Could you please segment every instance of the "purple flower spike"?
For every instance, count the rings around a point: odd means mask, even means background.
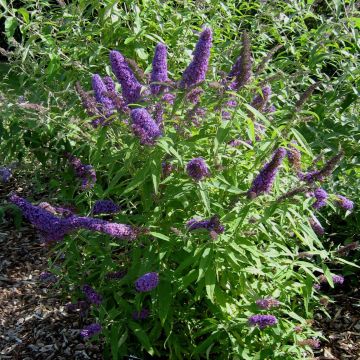
[[[275,316],[271,315],[264,315],[260,314],[258,315],[253,315],[249,317],[248,322],[250,326],[257,326],[261,329],[263,329],[269,326],[273,326],[277,324],[277,320]]]
[[[282,161],[286,155],[286,150],[281,147],[276,150],[271,161],[265,164],[261,171],[253,181],[252,185],[248,193],[248,197],[252,198],[256,197],[263,193],[269,192],[275,179],[275,177],[282,162]]]
[[[80,159],[70,154],[66,153],[65,157],[69,160],[70,164],[74,171],[76,176],[82,181],[82,189],[88,189],[93,187],[96,181],[96,173],[94,169],[91,165],[86,165],[81,163]]]
[[[192,231],[198,229],[207,229],[205,230],[213,231],[219,234],[224,232],[224,227],[220,222],[218,216],[214,216],[207,220],[200,220],[192,219],[188,221],[186,225],[188,229],[188,231]]]
[[[105,86],[107,91],[109,92],[113,92],[117,91],[115,89],[115,84],[111,77],[109,76],[104,76],[102,80]]]
[[[140,143],[144,145],[154,145],[156,139],[162,135],[159,127],[149,114],[147,110],[142,108],[138,108],[131,111],[132,124],[132,128],[135,135],[140,138]]]
[[[265,299],[260,299],[256,301],[256,305],[261,309],[269,309],[274,307],[278,307],[280,303],[278,300],[271,298],[263,298]]]
[[[193,53],[193,60],[186,69],[183,74],[182,79],[180,83],[180,88],[187,88],[198,84],[205,80],[206,73],[208,68],[208,64],[210,55],[210,51],[212,44],[212,32],[210,28],[205,28],[201,34]]]
[[[231,90],[237,90],[249,83],[252,74],[251,73],[252,63],[253,61],[251,55],[250,43],[248,34],[244,31],[242,41],[242,47],[240,55],[236,61],[228,75],[228,79],[236,78],[229,86]]]
[[[127,104],[134,103],[139,100],[140,96],[141,89],[141,85],[138,81],[130,68],[127,63],[125,59],[120,52],[114,50],[110,52],[110,61],[112,69],[116,77],[121,85],[122,90],[122,94]]]
[[[16,195],[12,195],[9,200],[21,209],[24,217],[38,229],[46,242],[55,241],[59,241],[63,239],[65,235],[80,228],[101,232],[117,238],[132,240],[136,238],[139,232],[129,225],[109,222],[104,220],[87,217],[81,217],[74,215],[66,217],[58,217],[46,210],[38,206],[33,205],[24,199]]]
[[[339,153],[329,160],[326,163],[323,168],[319,170],[315,170],[299,176],[301,180],[302,180],[310,184],[316,181],[322,181],[328,176],[332,173],[338,162],[341,160],[343,153],[341,150]]]
[[[257,94],[253,99],[250,105],[254,108],[259,111],[264,111],[266,105],[268,101],[271,94],[271,87],[269,86],[264,86],[262,89],[262,94]]]
[[[324,235],[325,231],[318,219],[314,216],[310,218],[309,221],[312,228],[317,235]]]
[[[112,214],[117,213],[120,211],[120,207],[117,205],[111,200],[97,200],[94,205],[92,212],[94,215],[103,214]]]
[[[168,81],[167,70],[167,50],[165,44],[160,43],[156,45],[154,57],[152,64],[151,83],[158,82],[164,83]],[[151,94],[157,95],[164,90],[164,86],[159,84],[150,84]]]
[[[205,161],[202,157],[198,157],[200,158],[195,158],[188,162],[187,167],[186,165],[187,174],[191,177],[196,181],[200,181],[201,180],[205,177],[210,176],[210,172]]]
[[[326,206],[327,202],[328,195],[326,191],[325,190],[321,188],[317,188],[314,192],[314,196],[316,199],[315,203],[311,206],[316,209],[319,209],[324,206]]]
[[[89,302],[96,305],[100,305],[102,302],[102,296],[95,291],[92,287],[86,284],[82,288],[82,290],[85,296]]]
[[[349,211],[353,210],[354,204],[352,201],[341,195],[337,195],[336,204],[340,207],[344,209]]]
[[[101,78],[98,74],[94,74],[92,77],[92,85],[95,95],[96,101],[101,104],[102,108],[102,112],[107,116],[111,115],[111,110],[115,109],[114,108],[113,102],[109,98],[104,95],[108,90],[105,84]]]
[[[150,314],[150,311],[148,309],[144,308],[140,310],[142,311],[136,311],[132,313],[132,318],[135,320],[144,320],[148,318]]]
[[[158,273],[154,272],[150,272],[143,275],[137,279],[135,283],[135,287],[138,292],[147,292],[152,290],[158,286],[159,281],[159,277]]]
[[[289,162],[297,173],[301,172],[301,152],[291,144],[288,148],[287,151],[287,155]]]
[[[85,327],[80,333],[80,335],[84,338],[89,338],[99,333],[99,331],[100,333],[102,328],[100,324],[96,323],[94,323]]]

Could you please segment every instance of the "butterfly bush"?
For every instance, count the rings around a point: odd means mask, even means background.
[[[215,358],[230,358],[246,352],[249,358],[258,356],[260,349],[277,357],[302,358],[308,355],[301,342],[319,335],[309,326],[304,325],[310,313],[323,304],[313,290],[308,296],[305,309],[302,289],[306,288],[310,271],[318,277],[319,262],[326,252],[327,266],[333,255],[325,250],[326,219],[318,214],[329,200],[349,211],[355,206],[350,199],[324,190],[333,188],[326,185],[344,155],[343,151],[322,158],[312,159],[305,143],[291,131],[299,118],[315,87],[311,86],[294,101],[295,108],[282,108],[277,99],[278,84],[260,72],[280,47],[281,43],[260,62],[251,48],[250,36],[244,31],[238,58],[229,66],[224,62],[208,71],[213,40],[212,29],[205,27],[199,34],[189,65],[178,69],[169,69],[173,61],[171,46],[162,42],[155,46],[153,57],[144,74],[139,66],[116,49],[110,51],[111,76],[103,76],[100,68],[92,77],[92,92],[87,92],[77,83],[78,93],[88,115],[92,117],[86,130],[88,153],[96,166],[86,165],[74,155],[66,155],[76,177],[82,181],[82,190],[73,185],[74,201],[81,211],[65,214],[49,204],[44,207],[34,205],[15,195],[9,199],[47,240],[63,240],[58,245],[72,261],[65,261],[61,286],[73,289],[71,308],[85,318],[90,317],[94,323],[82,329],[82,337],[89,338],[101,331],[108,351],[114,358],[127,357],[130,351],[140,357],[153,356],[160,358],[204,358],[211,351]],[[336,251],[337,257],[357,247],[347,246]],[[327,289],[321,277],[314,284],[314,288]],[[100,215],[110,215],[120,222],[105,221]],[[80,139],[70,152],[77,153],[82,143]],[[334,283],[341,284],[341,274],[333,278]],[[95,205],[89,212],[88,203]]]

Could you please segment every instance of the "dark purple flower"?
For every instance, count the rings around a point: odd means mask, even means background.
[[[276,111],[276,107],[272,104],[270,105],[269,105],[265,108],[264,108],[263,112],[265,113],[269,113],[269,114],[274,112]]]
[[[139,311],[136,311],[132,313],[132,318],[135,320],[143,320],[149,317],[150,311],[146,308],[144,308]]]
[[[210,176],[210,172],[205,161],[202,157],[198,157],[200,158],[195,158],[189,161],[186,167],[187,174],[191,177],[196,181],[200,181],[201,180],[205,177]]]
[[[169,80],[167,74],[167,53],[166,44],[158,43],[155,49],[155,52],[152,64],[151,83],[150,88],[152,94],[156,95],[163,91],[165,87],[159,84],[153,84],[156,82],[161,83],[165,83]]]
[[[287,155],[289,162],[294,168],[297,173],[300,172],[301,172],[301,152],[291,144],[287,149]]]
[[[211,231],[213,231],[219,234],[224,232],[224,227],[220,222],[219,218],[215,215],[209,219],[204,220],[200,220],[192,219],[188,221],[186,225],[188,229],[188,231],[192,231],[198,229],[205,229]]]
[[[165,162],[162,162],[162,176],[165,178],[169,176],[174,170],[174,165],[167,161],[163,161]]]
[[[338,206],[344,209],[349,211],[353,210],[354,204],[352,201],[341,195],[335,195],[337,196],[336,203]]]
[[[82,189],[88,189],[93,187],[96,181],[96,173],[94,168],[90,165],[86,165],[81,163],[80,159],[68,153],[65,153],[65,157],[69,160],[70,164],[74,171],[76,176],[81,179],[82,183]]]
[[[121,86],[122,90],[122,94],[127,104],[134,103],[139,100],[140,96],[141,89],[141,85],[138,81],[130,68],[127,63],[125,59],[120,52],[114,50],[110,52],[110,61],[112,69]]]
[[[114,105],[111,99],[104,95],[108,90],[105,84],[102,79],[98,74],[94,74],[92,77],[92,87],[94,91],[95,95],[96,101],[101,104],[101,109],[103,113],[107,116],[111,115],[111,110],[115,109],[114,108]]]
[[[89,338],[99,333],[102,329],[101,325],[97,323],[93,323],[85,327],[80,333],[80,335],[84,338]]]
[[[271,298],[262,298],[264,299],[259,299],[256,301],[256,305],[261,309],[269,309],[274,307],[278,307],[280,303],[278,300]]]
[[[132,124],[132,128],[135,135],[140,138],[140,143],[144,145],[153,145],[156,139],[161,136],[161,132],[159,127],[156,123],[152,118],[146,109],[142,108],[138,108],[131,111]]]
[[[147,292],[152,290],[158,286],[159,281],[159,277],[158,273],[154,272],[150,272],[143,275],[137,279],[135,283],[135,287],[138,292]]]
[[[264,86],[262,89],[262,94],[257,94],[253,99],[250,105],[257,110],[261,112],[262,111],[263,111],[268,101],[271,94],[271,87],[269,86]]]
[[[204,92],[201,88],[193,88],[187,95],[187,101],[188,99],[191,103],[195,104],[199,102],[201,94]]]
[[[0,181],[4,183],[7,183],[10,179],[12,177],[12,173],[10,168],[4,167],[0,167]]]
[[[125,270],[121,270],[121,271],[110,272],[106,274],[106,278],[112,280],[117,280],[123,278],[126,274],[127,272]]]
[[[314,231],[317,235],[323,235],[325,233],[324,229],[318,219],[314,216],[312,216],[309,220],[311,226]]]
[[[212,32],[210,28],[205,28],[201,34],[193,53],[193,60],[186,69],[183,74],[182,79],[180,83],[180,88],[185,88],[196,85],[200,83],[205,80],[206,73],[208,68],[208,64],[210,55],[210,51],[212,44]]]
[[[324,206],[326,206],[327,202],[328,195],[326,191],[325,190],[321,188],[317,188],[314,192],[314,196],[316,199],[315,203],[311,206],[316,209],[319,209]]]
[[[340,160],[343,154],[342,150],[339,153],[329,160],[326,163],[322,169],[313,171],[310,172],[305,174],[301,174],[300,179],[310,184],[316,181],[323,181],[326,177],[330,175],[334,169],[336,165]]]
[[[97,200],[94,205],[92,212],[94,215],[105,214],[112,214],[117,213],[120,211],[120,207],[111,200]]]
[[[66,305],[66,307],[67,311],[71,312],[75,312],[75,311],[79,310],[83,313],[88,309],[90,305],[89,304],[87,301],[81,300],[74,303],[70,303]]]
[[[261,329],[263,329],[269,326],[272,326],[277,324],[277,320],[275,316],[271,315],[265,315],[259,314],[257,315],[253,315],[249,317],[248,321],[250,326],[257,326]]]
[[[283,159],[286,155],[286,150],[281,147],[276,150],[271,161],[265,164],[261,171],[253,181],[250,189],[248,192],[250,199],[260,195],[262,193],[269,192],[275,179],[275,177],[281,164]]]
[[[83,284],[82,290],[87,300],[91,303],[96,305],[100,305],[102,302],[102,296],[98,293],[90,286],[86,284],[84,286]]]
[[[105,85],[107,91],[110,92],[114,92],[116,91],[115,87],[115,83],[114,82],[110,76],[104,76],[102,80]]]
[[[250,43],[248,34],[244,31],[242,41],[242,47],[240,55],[236,61],[228,75],[228,79],[235,78],[233,82],[229,86],[231,90],[238,90],[249,82],[251,78],[252,59],[251,54]]]
[[[86,112],[89,116],[99,116],[91,121],[91,122],[94,127],[98,126],[98,125],[104,121],[104,117],[100,113],[97,107],[96,98],[91,95],[84,91],[84,90],[79,82],[77,82],[75,88],[76,86],[76,90],[81,98],[82,104]]]

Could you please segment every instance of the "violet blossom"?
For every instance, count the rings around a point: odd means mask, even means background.
[[[205,161],[202,157],[198,157],[193,159],[189,161],[186,167],[187,174],[196,181],[199,181],[208,176],[210,176],[210,172],[207,165]]]
[[[152,290],[158,286],[159,281],[159,277],[158,273],[154,272],[150,272],[143,275],[137,279],[135,283],[135,287],[138,292],[147,292]]]
[[[150,79],[151,84],[150,87],[152,95],[157,95],[165,89],[165,85],[155,84],[156,83],[165,83],[169,80],[167,74],[167,49],[165,44],[158,43],[155,49],[155,52],[152,64],[151,81]]]
[[[131,113],[132,125],[132,129],[135,135],[139,138],[142,145],[154,145],[156,139],[162,135],[161,131],[158,125],[152,118],[146,109],[142,108],[132,109]]]

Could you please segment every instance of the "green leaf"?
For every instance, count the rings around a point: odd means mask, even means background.
[[[25,23],[28,24],[29,22],[29,13],[26,9],[22,8],[20,8],[16,11],[21,14],[23,18]]]
[[[158,289],[159,309],[158,307],[159,317],[162,325],[164,325],[166,319],[168,315],[169,309],[171,305],[172,301],[172,287],[170,283],[164,280],[160,282]]]
[[[153,356],[155,353],[155,352],[151,344],[150,340],[145,332],[140,325],[132,321],[129,321],[128,324],[130,328],[133,332],[134,334],[139,340],[141,344],[149,354]]]
[[[5,35],[6,35],[8,39],[12,38],[18,25],[18,22],[16,18],[14,17],[7,17],[5,21]]]
[[[215,265],[213,264],[206,270],[205,275],[205,286],[207,295],[212,303],[213,301],[214,303],[214,294],[216,282],[216,274]]]
[[[163,234],[155,232],[150,232],[149,234],[157,238],[159,238],[166,241],[170,241],[170,238],[167,236]]]

